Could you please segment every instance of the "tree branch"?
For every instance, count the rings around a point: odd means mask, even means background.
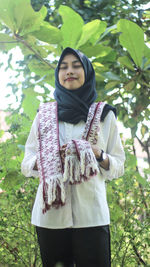
[[[146,264],[142,258],[141,257],[135,245],[131,242],[135,253],[139,260],[143,265],[147,265]]]
[[[49,66],[50,68],[55,70],[55,67],[51,66],[53,65],[51,64],[40,56],[36,51],[36,50],[33,49],[26,41],[22,39],[22,37],[17,34],[14,34],[14,35],[18,41],[22,43],[24,45],[31,51],[32,51],[37,58],[41,60],[39,61],[41,61],[45,64]]]
[[[0,41],[0,43],[18,43],[18,41]]]

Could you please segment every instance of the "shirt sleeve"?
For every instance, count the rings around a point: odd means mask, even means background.
[[[100,167],[100,170],[103,177],[107,180],[112,180],[113,178],[117,178],[123,175],[124,173],[124,169],[125,155],[123,147],[121,141],[119,133],[116,119],[113,112],[111,111],[110,111],[105,119],[103,123],[103,131],[104,141],[105,139],[107,143],[106,148],[106,152],[109,158],[109,169],[107,170],[103,169],[105,168]]]
[[[38,172],[37,170],[33,170],[37,157],[38,139],[38,113],[35,118],[31,127],[31,129],[25,145],[25,153],[24,158],[21,165],[21,172],[27,177],[39,177]]]

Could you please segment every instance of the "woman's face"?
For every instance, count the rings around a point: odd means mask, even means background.
[[[61,62],[59,69],[59,75],[58,73],[59,82],[62,86],[69,90],[73,90],[78,88],[82,86],[84,84],[85,80],[85,75],[83,67],[80,61],[75,55],[71,54],[67,54],[63,59]]]

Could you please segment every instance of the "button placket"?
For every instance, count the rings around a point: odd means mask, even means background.
[[[72,139],[73,125],[71,124],[65,123],[65,129],[66,143],[70,141],[71,139],[72,141]]]

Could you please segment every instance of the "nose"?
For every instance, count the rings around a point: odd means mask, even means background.
[[[72,66],[68,66],[67,71],[67,75],[72,75],[74,73],[73,70]]]

